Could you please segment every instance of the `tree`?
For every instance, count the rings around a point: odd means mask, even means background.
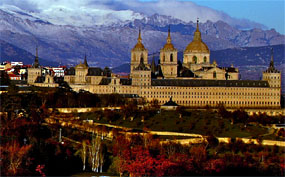
[[[179,118],[182,118],[186,113],[185,107],[181,106],[178,106],[176,110],[179,115]]]
[[[218,107],[218,112],[222,118],[228,118],[226,119],[231,118],[231,113],[227,111],[223,104],[219,104]]]
[[[102,140],[100,136],[95,136],[97,137],[93,137],[89,146],[89,162],[91,166],[92,171],[95,172],[99,172],[100,169],[100,167],[102,172],[102,169],[104,161],[104,156],[102,148]]]
[[[209,175],[213,175],[221,173],[225,168],[225,164],[223,160],[221,159],[212,159],[208,161],[207,161],[204,168],[207,174],[208,173]]]
[[[21,170],[21,165],[32,145],[25,145],[21,146],[16,140],[13,141],[8,143],[4,145],[1,145],[1,158],[7,160],[6,168],[8,168],[7,174],[13,175],[14,176],[18,174],[19,170]]]
[[[160,107],[159,103],[157,99],[153,99],[150,103],[152,109],[156,110],[160,108]]]
[[[213,148],[219,145],[219,140],[212,134],[208,136],[207,137],[207,141],[209,144],[209,146]]]
[[[9,76],[6,71],[1,70],[0,73],[0,85],[9,85],[10,84],[10,80]]]
[[[82,143],[81,157],[83,164],[83,171],[85,171],[86,165],[87,151],[87,147],[86,140],[83,140]]]
[[[132,101],[130,102],[129,103],[122,106],[121,107],[121,111],[123,115],[122,115],[124,119],[124,120],[129,117],[134,116],[135,116],[136,112],[137,114],[138,109],[136,104],[134,104],[136,103]]]

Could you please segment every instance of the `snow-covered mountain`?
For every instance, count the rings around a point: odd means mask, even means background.
[[[40,12],[23,10],[17,7],[5,5],[0,7],[0,39],[33,53],[37,45],[39,48],[39,54],[42,58],[67,64],[76,64],[87,54],[89,64],[95,66],[117,66],[125,62],[129,62],[131,49],[137,41],[138,29],[141,28],[142,32],[143,43],[150,53],[157,53],[166,41],[168,25],[170,25],[173,44],[179,51],[183,51],[187,44],[192,40],[194,31],[197,23],[187,22],[168,16],[156,14],[149,16],[129,10],[111,11],[107,9],[99,12],[88,10],[86,13],[84,9],[79,10],[75,15],[71,9],[60,7],[51,8],[54,11]],[[255,29],[249,30],[240,30],[233,27],[222,21],[213,22],[207,21],[199,25],[203,40],[208,45],[211,50],[215,50],[238,47],[244,47],[263,46],[279,44],[284,44],[284,35],[277,33],[274,29],[268,30]]]

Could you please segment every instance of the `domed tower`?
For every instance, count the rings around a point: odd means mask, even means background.
[[[137,43],[134,47],[131,52],[131,62],[130,75],[132,78],[132,75],[134,68],[138,67],[140,63],[141,59],[142,60],[144,65],[148,66],[148,51],[144,46],[142,43],[141,32],[141,30],[139,30],[139,34],[138,36]]]
[[[177,60],[177,50],[173,45],[171,42],[170,29],[170,27],[169,26],[168,33],[167,42],[164,46],[160,51],[160,64],[162,71],[163,74],[165,78],[176,78],[177,76],[177,69],[178,65]]]
[[[192,66],[191,65],[208,65],[210,64],[210,52],[208,46],[202,41],[201,37],[201,33],[199,30],[199,21],[197,18],[197,28],[194,34],[193,42],[189,43],[184,52],[183,61],[183,65],[188,68],[192,70]],[[193,69],[195,70],[195,66]]]
[[[277,70],[274,66],[273,53],[273,48],[271,51],[271,59],[270,64],[268,69],[263,72],[263,80],[269,81],[268,82],[270,87],[279,88],[281,88],[281,72]]]

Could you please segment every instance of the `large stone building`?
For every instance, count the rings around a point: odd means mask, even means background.
[[[210,51],[207,46],[202,40],[201,33],[199,30],[199,25],[197,20],[197,28],[194,34],[194,38],[185,49],[182,64],[177,58],[177,51],[171,41],[170,28],[168,31],[168,35],[165,46],[160,50],[160,57],[157,66],[153,60],[150,66],[148,62],[148,51],[142,43],[141,30],[139,33],[137,43],[131,51],[131,59],[130,78],[122,78],[105,70],[98,68],[93,68],[88,66],[86,56],[83,64],[82,62],[75,67],[68,69],[64,79],[74,91],[85,90],[93,93],[102,94],[110,94],[114,93],[123,94],[128,94],[141,97],[148,101],[158,100],[159,104],[163,105],[171,99],[178,104],[191,107],[203,107],[208,106],[215,107],[222,103],[225,107],[236,108],[280,108],[281,90],[281,72],[274,69],[273,54],[271,59],[269,68],[263,72],[263,80],[239,80],[239,72],[237,68],[232,67],[218,67],[216,61],[210,62]],[[38,75],[30,76],[32,81]],[[36,85],[45,86],[43,82]]]

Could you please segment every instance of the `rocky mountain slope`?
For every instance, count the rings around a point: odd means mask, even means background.
[[[28,52],[25,50],[17,47],[13,45],[2,40],[0,40],[0,45],[1,47],[0,54],[1,52],[0,59],[1,62],[6,61],[17,61],[22,62],[25,64],[32,64],[34,63],[35,57],[32,53]],[[39,59],[40,65],[47,66],[58,66],[59,64],[59,63],[52,61],[46,60],[44,59],[39,57]],[[35,51],[34,52],[35,54]]]
[[[159,52],[160,48],[164,45],[166,41],[168,25],[170,24],[171,28],[173,43],[179,51],[183,51],[187,45],[192,40],[194,31],[196,27],[196,23],[191,22],[187,23],[171,17],[155,14],[151,16],[142,15],[138,18],[108,25],[81,26],[63,25],[54,24],[38,17],[34,17],[32,13],[25,13],[21,11],[10,11],[0,9],[0,39],[22,49],[32,53],[35,51],[36,46],[38,46],[40,57],[44,58],[50,61],[60,62],[64,64],[74,65],[84,58],[85,53],[86,54],[90,65],[103,67],[106,66],[115,67],[123,63],[130,61],[130,51],[137,41],[138,29],[142,28],[142,36],[144,45],[148,49],[150,54]],[[284,44],[285,36],[278,33],[273,29],[269,30],[254,29],[250,30],[240,30],[233,27],[224,22],[220,21],[214,22],[208,21],[205,23],[200,24],[200,30],[202,34],[203,41],[209,46],[210,50],[219,50],[238,47],[251,47]]]

